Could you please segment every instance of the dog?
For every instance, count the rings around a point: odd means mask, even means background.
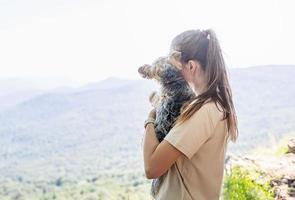
[[[184,103],[196,96],[193,91],[189,86],[178,68],[171,64],[169,57],[159,57],[151,64],[153,65],[146,64],[138,68],[138,73],[144,78],[149,79],[153,79],[159,83],[161,87],[159,92],[155,91],[152,92],[149,97],[149,101],[156,111],[155,130],[156,136],[159,142],[161,142],[167,134],[168,134],[177,118],[180,114],[181,108]],[[154,198],[158,191],[163,178],[163,174],[161,177],[152,180],[152,184],[150,192]]]

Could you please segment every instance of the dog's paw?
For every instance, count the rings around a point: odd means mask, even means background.
[[[154,91],[150,94],[149,99],[150,102],[154,108],[157,108],[159,104],[160,98],[157,92],[155,91]]]

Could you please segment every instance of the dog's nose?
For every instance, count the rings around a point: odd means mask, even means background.
[[[145,74],[145,71],[148,65],[144,65],[138,68],[138,72],[141,74]]]

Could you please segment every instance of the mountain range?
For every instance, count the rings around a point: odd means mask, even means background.
[[[142,143],[144,131],[143,124],[151,107],[147,98],[151,92],[159,89],[155,81],[142,79],[130,80],[111,77],[104,80],[87,84],[77,88],[63,87],[47,90],[36,90],[28,88],[9,93],[0,94],[2,103],[14,95],[16,100],[10,102],[9,106],[2,107],[0,111],[0,182],[10,177],[43,177],[44,173],[54,177],[65,174],[72,174],[85,177],[98,173],[102,174],[131,171],[135,168],[141,172],[143,171],[142,149]],[[229,145],[228,153],[245,154],[255,147],[263,145],[269,145],[287,135],[295,135],[295,66],[273,66],[258,66],[246,68],[230,68],[228,72],[229,80],[232,88],[234,104],[237,112],[240,134],[237,142]],[[30,92],[20,98],[16,96],[25,90]]]

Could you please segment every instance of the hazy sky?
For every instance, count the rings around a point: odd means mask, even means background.
[[[206,28],[213,28],[219,37],[226,61],[228,67],[246,67],[255,65],[278,64],[295,64],[294,48],[295,44],[295,15],[293,1],[277,0],[232,0],[228,1],[192,0],[170,1],[150,0],[146,1],[134,0],[101,0],[97,1],[83,0],[46,0],[0,0],[0,78],[15,77],[60,77],[74,80],[81,83],[103,79],[110,76],[114,76],[131,79],[140,78],[136,69],[144,63],[150,63],[159,56],[167,54],[171,40],[174,36],[187,29]]]

